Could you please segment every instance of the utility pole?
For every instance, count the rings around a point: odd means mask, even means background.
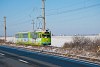
[[[4,39],[6,43],[6,17],[4,15],[4,33],[5,39]]]
[[[33,33],[34,31],[34,20],[32,20],[33,22],[32,21],[33,27]]]
[[[46,26],[45,17],[45,0],[42,0],[42,17],[36,17],[38,18],[36,19],[41,18],[43,19],[43,23],[42,30],[45,31],[46,30]]]
[[[46,26],[45,17],[45,0],[42,0],[42,12],[43,24],[43,30],[45,31],[46,30]]]

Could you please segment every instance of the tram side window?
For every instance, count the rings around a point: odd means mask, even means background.
[[[30,37],[33,38],[33,33],[32,34],[31,32]]]
[[[39,35],[35,34],[33,36],[34,39],[38,38],[38,36]]]
[[[23,38],[28,38],[28,33],[24,33],[26,34],[23,34]]]

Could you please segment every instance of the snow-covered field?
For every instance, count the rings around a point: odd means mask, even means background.
[[[52,44],[50,45],[54,46],[61,47],[65,44],[63,43],[70,42],[72,41],[74,36],[52,36]],[[93,36],[85,36],[83,37],[90,38],[92,40],[96,39],[100,39],[100,35],[97,35]]]
[[[61,46],[63,46],[65,42],[71,42],[74,36],[52,36],[51,42],[51,46],[63,47]],[[93,36],[84,36],[90,38],[91,39],[95,39],[100,38],[100,35],[97,35]],[[7,41],[10,42],[15,42],[15,38],[13,37],[7,37]],[[4,39],[4,37],[0,37],[0,39]]]
[[[63,47],[61,46],[63,46],[65,42],[71,42],[72,41],[72,37],[74,36],[52,36],[51,42],[51,46]]]

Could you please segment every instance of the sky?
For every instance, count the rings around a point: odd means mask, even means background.
[[[46,0],[45,3],[46,26],[46,28],[50,30],[54,35],[67,35],[84,34],[99,34],[100,32],[100,0]],[[42,5],[42,0],[0,0],[0,36],[4,36],[4,16],[6,16],[7,30],[7,36],[14,36],[15,33],[20,32],[28,31],[32,31],[33,27],[32,20],[34,20],[34,23],[35,29],[43,27],[42,26],[42,20],[41,18],[37,19],[37,17],[41,17],[42,13],[42,9],[41,11]]]

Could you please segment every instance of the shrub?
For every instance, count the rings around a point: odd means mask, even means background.
[[[73,39],[73,41],[69,43],[65,43],[63,47],[64,48],[72,48],[70,49],[75,48],[76,48],[80,50],[83,50],[93,52],[97,52],[100,48],[100,39],[91,40],[91,39],[86,37],[80,36],[74,36]],[[98,47],[99,45],[99,49]]]
[[[4,43],[5,41],[2,39],[0,39],[0,43]]]

